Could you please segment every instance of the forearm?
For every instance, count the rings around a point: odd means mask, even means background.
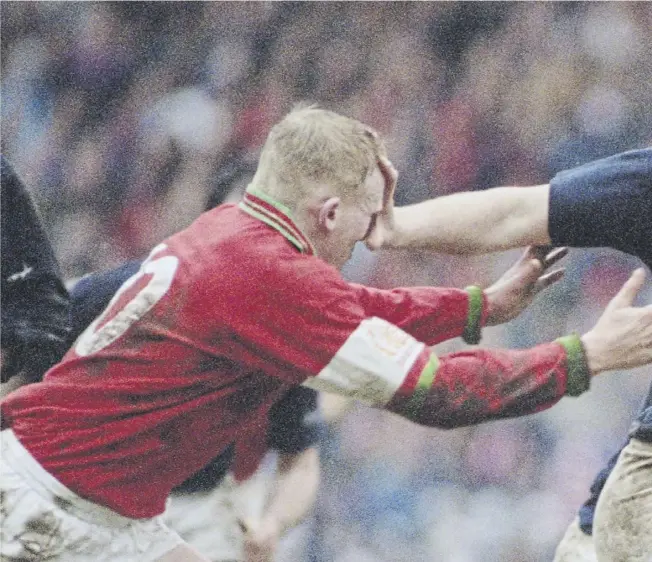
[[[444,428],[454,428],[499,419],[520,416],[537,412],[552,406],[566,394],[577,395],[588,388],[590,374],[583,355],[579,339],[573,336],[562,340],[564,344],[556,343],[545,344],[525,351],[487,350],[476,350],[450,354],[438,359],[433,355],[418,377],[407,380],[388,405],[388,409],[423,425]]]
[[[456,337],[463,337],[467,343],[476,344],[480,341],[481,328],[486,325],[490,311],[488,301],[484,293],[477,287],[468,287],[464,290],[453,288],[421,287],[398,288],[391,290],[382,290],[351,284],[359,290],[359,299],[365,310],[367,317],[377,317],[388,321],[427,345],[434,345]]]
[[[279,536],[295,526],[303,520],[313,507],[317,492],[320,472],[318,451],[316,447],[312,447],[302,452],[294,455],[284,454],[279,455],[279,464],[274,491],[262,517],[261,526],[266,527],[271,525],[279,530]]]
[[[443,253],[458,254],[479,254],[531,245],[543,245],[551,243],[548,232],[548,207],[549,185],[540,185],[526,188],[501,187],[479,192],[466,192],[438,198],[412,205],[395,209],[395,220],[394,233],[385,245],[396,248],[424,248]]]

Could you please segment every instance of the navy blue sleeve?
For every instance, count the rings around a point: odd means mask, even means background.
[[[553,244],[580,247],[611,247],[634,255],[642,259],[648,266],[652,266],[652,148],[624,152],[555,174],[550,184],[549,231]]]
[[[81,278],[71,290],[71,304],[70,315],[71,333],[70,337],[71,343],[86,329],[95,318],[101,314],[108,305],[111,299],[125,281],[138,271],[141,261],[130,261],[115,269],[102,272],[93,273]]]
[[[637,419],[633,423],[629,432],[629,436],[652,444],[652,383],[651,385],[648,394]]]
[[[1,283],[0,298],[3,363],[1,378],[3,382],[20,372],[33,380],[40,379],[47,369],[59,360],[67,348],[69,327],[68,322],[69,296],[62,281],[57,261],[27,189],[4,156],[1,156]]]
[[[289,390],[287,394],[272,407],[269,413],[268,440],[269,447],[285,454],[295,454],[314,446],[320,439],[325,429],[325,425],[318,411],[318,396],[316,391],[303,387],[296,387]]]

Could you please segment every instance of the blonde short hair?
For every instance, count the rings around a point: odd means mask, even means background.
[[[378,157],[385,154],[385,148],[377,133],[370,127],[354,119],[311,105],[299,105],[271,129],[261,153],[258,169],[252,183],[254,187],[270,192],[265,178],[274,178],[277,192],[269,193],[288,205],[318,184],[327,184],[341,197],[346,198],[359,196],[361,186],[377,164]]]

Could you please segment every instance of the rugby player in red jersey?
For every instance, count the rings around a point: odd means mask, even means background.
[[[337,270],[347,261],[355,243],[370,236],[382,210],[386,182],[377,161],[385,155],[377,136],[361,123],[317,108],[301,108],[291,113],[272,129],[263,149],[255,177],[241,204],[220,206],[153,249],[148,259],[43,381],[22,388],[3,400],[3,497],[2,556],[27,559],[145,561],[204,560],[159,520],[170,490],[202,466],[268,412],[274,402],[291,387],[300,384],[341,393],[430,426],[452,427],[540,411],[568,394],[577,395],[589,387],[590,377],[604,371],[652,361],[652,312],[630,306],[645,277],[638,270],[614,298],[594,328],[582,336],[571,336],[524,351],[473,350],[436,357],[427,346],[458,336],[477,343],[482,326],[509,321],[559,274],[543,274],[555,258],[533,249],[495,284],[484,291],[418,287],[383,291],[344,282]],[[36,527],[47,540],[33,541],[28,533]]]
[[[318,407],[317,392],[304,386],[296,386],[275,403],[266,418],[260,418],[253,430],[230,445],[196,473],[171,491],[171,500],[164,515],[165,522],[212,562],[260,562],[274,559],[280,540],[287,531],[299,524],[310,511],[315,500],[320,476],[318,441],[327,428]],[[93,273],[83,277],[70,288],[71,312],[71,345],[92,321],[101,314],[119,288],[140,270],[140,261],[130,261],[115,269]],[[209,210],[226,201],[240,200],[256,169],[245,157],[233,155],[226,166],[221,168],[205,209]]]

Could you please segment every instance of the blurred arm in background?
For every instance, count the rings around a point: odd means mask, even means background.
[[[280,538],[288,531],[300,523],[312,509],[316,498],[320,477],[319,455],[317,446],[314,446],[298,453],[280,453],[270,499],[260,519],[249,518],[240,522],[244,535],[244,554],[246,562],[265,562],[273,560]]]
[[[268,497],[262,510],[258,514],[248,509],[245,517],[238,518],[243,535],[243,554],[245,562],[272,562],[279,542],[283,535],[303,521],[312,510],[316,497],[320,479],[319,449],[318,445],[325,431],[325,425],[319,409],[317,392],[303,386],[292,389],[272,407],[268,416],[267,447],[278,452],[277,467],[270,484]],[[236,446],[236,459],[233,471],[239,481],[244,476],[240,472],[238,443]],[[248,456],[244,454],[245,462]]]

